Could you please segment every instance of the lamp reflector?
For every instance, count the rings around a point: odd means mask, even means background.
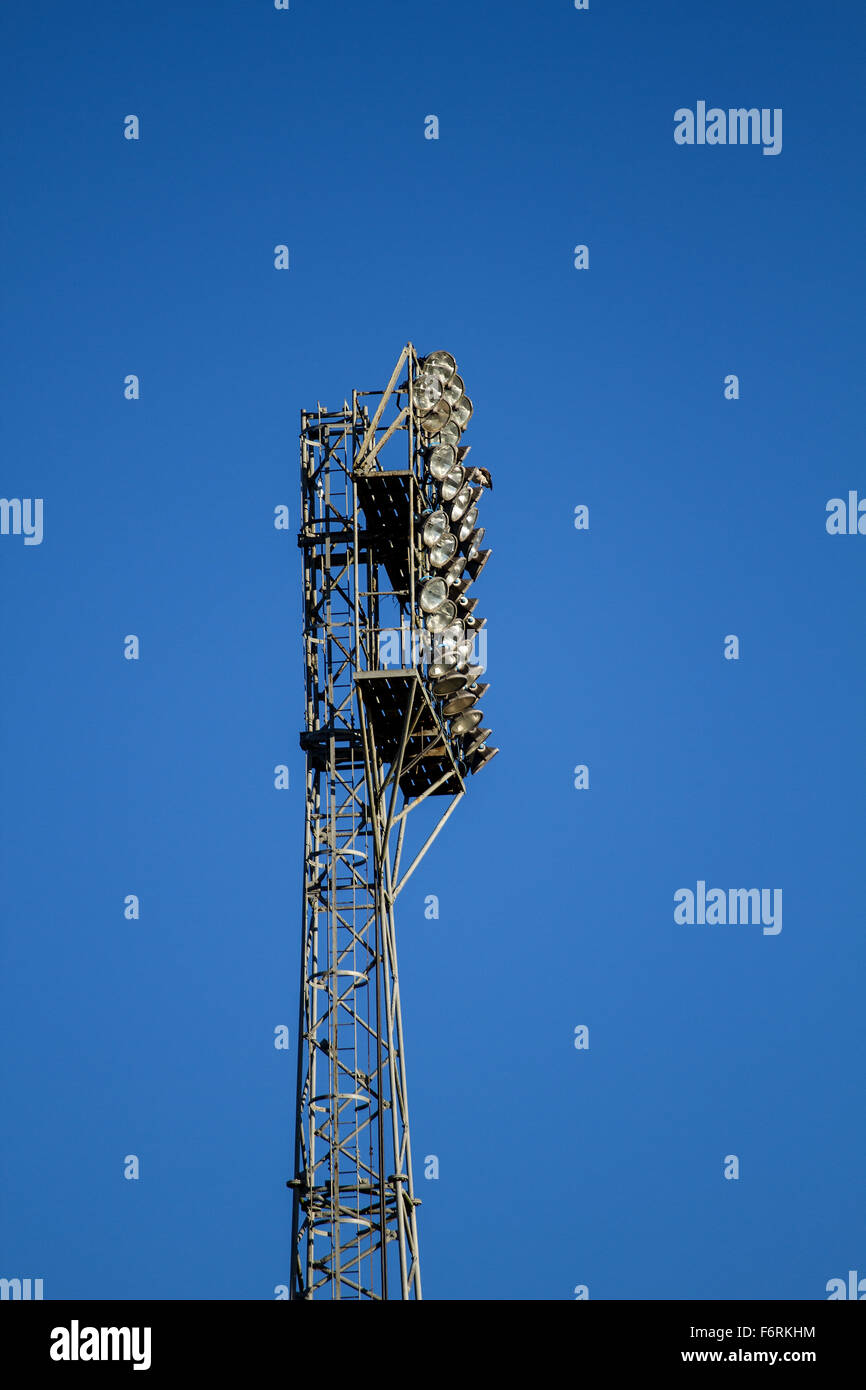
[[[445,398],[452,406],[456,405],[460,400],[464,393],[464,384],[462,378],[455,373],[447,382],[444,389]]]
[[[440,679],[450,673],[456,665],[456,657],[451,653],[446,653],[428,666],[428,674],[431,679]]]
[[[459,540],[463,542],[469,539],[475,528],[478,517],[478,510],[477,505],[472,505],[467,511],[461,521],[459,529]]]
[[[489,548],[479,552],[476,558],[469,561],[467,566],[468,572],[473,582],[476,580],[486,564],[492,552]]]
[[[453,523],[459,521],[472,504],[472,489],[468,484],[464,484],[459,490],[454,498],[451,510],[451,519]]]
[[[464,755],[468,761],[481,749],[493,731],[486,728],[478,728],[474,733],[472,739],[466,747]]]
[[[436,680],[433,689],[433,694],[438,698],[447,697],[453,695],[467,684],[465,675],[454,672]]]
[[[449,502],[456,498],[464,484],[465,477],[464,470],[458,465],[454,465],[449,471],[442,483],[442,498],[443,502]]]
[[[443,480],[456,463],[456,450],[454,446],[445,444],[437,444],[430,450],[428,464],[431,475],[438,481]]]
[[[473,775],[477,772],[497,755],[500,750],[495,747],[492,748],[488,747],[477,753],[470,765],[470,769]]]
[[[431,411],[423,414],[420,423],[421,430],[428,436],[438,435],[449,422],[452,409],[444,399],[440,399]]]
[[[483,718],[483,712],[474,707],[455,716],[451,723],[451,736],[458,736],[470,732],[476,728]]]
[[[460,715],[465,711],[469,711],[476,702],[477,697],[467,690],[454,694],[449,697],[443,707],[443,715],[449,718]]]
[[[430,551],[429,559],[431,566],[438,569],[447,564],[455,554],[458,544],[457,539],[452,533],[448,532],[435,542]]]
[[[429,580],[422,587],[419,599],[421,610],[428,614],[433,614],[442,607],[444,603],[448,602],[447,587],[443,579],[437,577]]]
[[[456,361],[450,353],[444,350],[435,350],[424,359],[422,365],[423,374],[432,373],[440,377],[444,381],[450,381],[456,372]]]
[[[453,418],[461,430],[465,428],[473,412],[473,406],[471,400],[464,394],[453,408]]]
[[[427,615],[425,621],[428,631],[438,634],[446,629],[453,622],[456,615],[456,605],[451,601],[446,599],[439,608]],[[423,606],[423,593],[422,595],[422,608]],[[433,582],[443,582],[434,580]]]
[[[466,566],[466,561],[465,557],[461,555],[457,555],[451,562],[443,577],[446,583],[450,586],[457,585],[460,581]]]
[[[438,434],[439,441],[443,444],[450,445],[456,447],[459,442],[461,431],[455,422],[450,421],[441,428]]]
[[[444,510],[440,508],[429,514],[422,530],[422,539],[425,545],[429,547],[435,545],[448,531],[448,517]]]
[[[485,533],[485,528],[481,527],[474,531],[469,537],[464,539],[468,540],[466,551],[468,560],[474,559],[478,556]]]
[[[417,412],[422,416],[433,410],[443,395],[443,385],[437,376],[423,373],[416,378],[414,385],[414,402]]]

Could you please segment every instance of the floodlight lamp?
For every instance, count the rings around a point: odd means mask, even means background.
[[[473,406],[471,400],[464,394],[459,401],[453,407],[453,417],[459,428],[464,430],[473,412]]]
[[[492,553],[491,549],[487,549],[478,552],[477,556],[469,561],[467,566],[468,572],[472,583],[476,580],[482,571]]]
[[[478,506],[473,504],[467,511],[461,521],[458,534],[461,543],[467,540],[472,536],[478,517]],[[468,558],[472,558],[471,551]]]
[[[456,715],[451,722],[451,735],[455,737],[468,733],[475,729],[483,718],[483,712],[476,708],[472,708]]]
[[[444,389],[445,398],[451,406],[455,406],[460,400],[464,393],[464,384],[462,378],[456,374],[446,382]]]
[[[422,540],[426,546],[431,547],[437,543],[448,531],[448,516],[440,507],[428,515],[422,530]]]
[[[477,697],[468,691],[464,690],[450,696],[443,707],[444,717],[451,718],[470,710],[475,703]]]
[[[451,696],[463,688],[466,682],[466,676],[455,671],[443,677],[436,679],[433,688],[433,694],[438,698]]]
[[[459,441],[461,432],[459,428],[454,421],[450,421],[440,429],[437,438],[440,443],[450,445],[456,447]]]
[[[477,753],[470,766],[470,771],[474,776],[477,772],[497,755],[500,750],[495,747],[485,747]]]
[[[457,554],[450,564],[443,577],[447,585],[452,586],[460,583],[466,564],[466,560],[464,556]]]
[[[428,630],[436,635],[442,632],[452,624],[456,615],[456,605],[451,601],[446,599],[440,607],[426,616],[425,623]]]
[[[479,728],[474,731],[472,739],[467,745],[465,749],[465,757],[470,760],[474,754],[482,749],[487,739],[491,736],[492,730],[485,728]]]
[[[451,408],[444,399],[440,399],[433,409],[423,414],[420,420],[420,428],[428,436],[437,436],[450,420]]]
[[[469,535],[461,538],[463,541],[467,542],[466,547],[467,560],[477,559],[486,529],[482,527],[474,531]],[[464,518],[463,526],[461,524],[460,531],[462,532],[467,518]]]
[[[435,375],[420,374],[414,384],[414,402],[418,413],[422,416],[433,410],[444,394],[442,383]]]
[[[453,653],[444,653],[428,665],[428,674],[431,679],[436,680],[440,679],[453,671],[457,663],[457,660]]]
[[[438,539],[430,549],[429,560],[432,567],[438,569],[447,564],[455,554],[458,544],[456,536],[449,532]]]
[[[456,361],[451,354],[443,350],[436,350],[428,355],[422,362],[422,374],[435,374],[444,382],[450,381],[456,373]]]
[[[457,455],[454,445],[436,444],[430,451],[428,459],[428,467],[433,478],[441,482],[455,465]]]
[[[442,482],[441,489],[442,501],[447,503],[453,501],[458,495],[464,485],[465,479],[464,470],[458,465],[454,465]]]
[[[421,590],[419,599],[421,610],[427,614],[435,614],[448,601],[447,587],[443,579],[437,577],[429,580],[424,584]]]
[[[469,484],[464,484],[459,490],[454,498],[451,510],[451,519],[452,523],[458,522],[463,516],[473,503],[473,499],[472,490]],[[442,499],[448,501],[446,497]]]

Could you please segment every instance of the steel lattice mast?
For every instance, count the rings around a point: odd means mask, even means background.
[[[395,900],[466,790],[467,745],[452,734],[431,686],[431,649],[417,639],[425,632],[418,600],[429,560],[417,528],[435,501],[428,467],[431,425],[440,417],[420,414],[416,394],[429,383],[411,343],[403,351],[384,392],[356,392],[342,410],[302,412],[300,437],[306,717],[300,743],[306,754],[304,893],[293,1202],[291,1298],[420,1299],[421,1287],[395,925]],[[420,805],[427,834],[406,868],[414,825]],[[444,812],[427,824],[433,797],[448,798]],[[473,754],[477,766],[493,754],[487,750]]]

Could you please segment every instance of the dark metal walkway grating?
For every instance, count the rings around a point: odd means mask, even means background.
[[[454,795],[462,789],[462,782],[457,765],[447,747],[443,730],[418,672],[410,668],[358,671],[355,679],[375,737],[377,751],[383,762],[391,764],[398,755],[411,692],[414,688],[414,730],[408,741],[404,761],[405,769],[400,781],[401,789],[407,797],[421,795],[442,778],[447,778],[432,795]]]
[[[405,470],[355,474],[358,498],[366,523],[366,536],[375,547],[378,560],[384,565],[395,591],[407,594],[410,586],[410,560],[408,549],[410,530],[410,490],[417,485],[412,475]]]

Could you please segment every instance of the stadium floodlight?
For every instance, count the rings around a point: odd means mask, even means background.
[[[436,655],[435,660],[430,663],[428,667],[428,674],[432,680],[440,679],[453,671],[457,664],[457,656],[452,652],[443,652]]]
[[[461,543],[465,543],[467,559],[471,560],[476,558],[480,552],[481,546],[485,533],[485,528],[481,527],[473,531],[470,535],[462,537]],[[460,532],[462,533],[467,518],[464,518],[464,523],[460,528]]]
[[[469,710],[475,705],[477,698],[470,690],[463,690],[448,697],[443,706],[443,714],[447,719]]]
[[[445,397],[449,404],[453,406],[459,402],[464,393],[464,384],[462,378],[455,373],[447,382],[444,389]]]
[[[457,536],[450,532],[446,532],[431,546],[429,554],[429,562],[433,568],[438,569],[447,564],[454,556],[458,546]]]
[[[455,671],[435,680],[433,687],[433,693],[436,698],[444,698],[454,694],[466,685],[466,675]]]
[[[443,579],[436,577],[428,580],[422,587],[419,598],[420,607],[425,614],[432,614],[441,608],[448,600],[447,587]]]
[[[461,430],[454,421],[450,421],[442,426],[438,434],[438,441],[442,444],[454,447],[458,445],[461,434]]]
[[[428,467],[433,478],[438,481],[445,479],[450,471],[455,465],[457,461],[457,450],[453,445],[445,444],[436,444],[430,449],[428,459]]]
[[[459,465],[455,464],[450,470],[442,482],[441,493],[443,502],[451,502],[457,497],[465,482],[465,474],[463,468]]]
[[[460,658],[460,639],[455,638],[450,628],[438,631],[436,635],[436,643],[434,649],[434,656],[438,657],[447,654],[453,655],[459,662]]]
[[[422,531],[422,540],[426,546],[431,547],[437,543],[448,531],[449,525],[447,514],[440,508],[430,513],[424,523]]]
[[[435,375],[445,382],[451,381],[456,373],[456,362],[453,356],[445,350],[437,350],[427,355],[421,364],[422,374],[427,375]]]
[[[483,712],[476,708],[472,708],[456,715],[452,720],[450,727],[452,736],[458,736],[472,731],[479,725],[483,717]]]
[[[435,634],[443,632],[454,622],[457,611],[456,606],[452,600],[446,600],[439,608],[426,616],[425,621],[427,629]]]
[[[461,581],[467,562],[465,556],[457,554],[451,562],[442,577],[447,585],[451,587],[458,585]]]
[[[451,523],[459,522],[469,510],[476,505],[481,492],[481,489],[465,483],[458,493],[451,506]],[[474,529],[474,522],[470,529]]]
[[[451,408],[445,400],[441,398],[431,411],[422,415],[420,422],[420,428],[426,435],[431,437],[440,434],[441,430],[449,423],[451,414]]]
[[[469,762],[470,770],[474,776],[477,772],[497,755],[500,750],[498,747],[485,746],[479,750]]]
[[[423,450],[429,486],[424,493],[433,508],[422,517],[420,527],[427,554],[428,574],[422,577],[419,599],[426,627],[435,638],[432,656],[428,656],[426,672],[433,698],[441,702],[441,717],[449,721],[449,738],[456,740],[464,768],[469,766],[466,745],[471,741],[475,759],[486,754],[474,733],[482,717],[475,705],[489,687],[478,682],[484,667],[469,665],[484,619],[475,616],[477,600],[465,594],[487,562],[491,551],[482,549],[485,529],[478,526],[478,506],[484,487],[493,487],[489,470],[466,462],[471,447],[459,441],[474,411],[453,355],[438,350],[421,361],[415,387],[420,429],[432,439]]]
[[[452,407],[452,415],[455,422],[461,431],[465,429],[473,412],[473,406],[471,400],[464,394],[458,402]]]
[[[458,532],[459,541],[462,543],[468,540],[474,531],[478,517],[478,509],[477,505],[471,505],[461,520]]]
[[[456,643],[455,650],[460,664],[467,665],[472,653],[472,649],[474,642],[474,637],[470,636]]]
[[[452,502],[451,511],[451,523],[457,523],[472,504],[472,493],[470,485],[464,481],[452,498],[443,499]]]
[[[465,746],[464,755],[467,760],[471,758],[477,752],[482,749],[488,739],[491,735],[492,731],[486,728],[478,728],[474,732],[471,738]]]
[[[416,409],[419,415],[424,416],[433,410],[441,400],[443,396],[443,383],[436,375],[421,374],[414,383],[414,401]]]
[[[476,580],[487,563],[492,552],[490,548],[478,552],[475,558],[469,559],[466,563],[466,570],[471,583]]]

